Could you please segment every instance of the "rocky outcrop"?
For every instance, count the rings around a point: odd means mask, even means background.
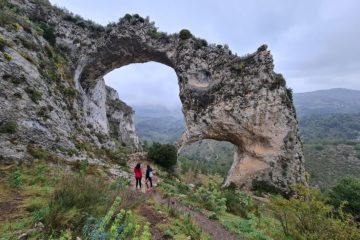
[[[111,87],[106,86],[107,97],[106,100],[106,109],[107,117],[109,125],[109,134],[114,138],[122,142],[124,146],[130,147],[134,151],[139,150],[140,142],[135,130],[134,123],[134,112],[131,107],[130,107],[120,100],[118,94],[115,89],[109,88]]]
[[[67,88],[76,89],[76,97],[69,103],[80,121],[71,121],[71,113],[63,101],[55,86],[47,84],[39,66],[42,59],[50,59],[45,55],[37,59],[36,51],[33,52],[35,59],[32,63],[17,54],[24,47],[5,47],[5,51],[15,56],[14,60],[8,61],[1,57],[1,69],[13,76],[10,72],[15,67],[35,84],[39,85],[39,89],[44,95],[37,105],[33,103],[26,97],[22,101],[22,108],[7,118],[19,121],[23,132],[41,128],[46,136],[40,138],[48,145],[55,145],[57,135],[72,147],[71,135],[76,123],[80,123],[89,134],[77,134],[94,140],[90,130],[107,135],[115,135],[124,142],[130,140],[136,145],[135,137],[123,137],[122,131],[132,134],[134,128],[121,122],[130,120],[125,115],[124,104],[119,108],[108,105],[115,98],[112,91],[107,91],[102,77],[114,69],[133,63],[155,61],[173,67],[178,77],[180,92],[180,97],[186,122],[186,130],[179,144],[184,145],[203,139],[212,139],[230,142],[236,146],[233,165],[225,182],[225,186],[232,185],[249,188],[262,187],[288,192],[290,184],[305,183],[304,162],[291,93],[285,86],[285,81],[281,75],[274,72],[273,59],[266,46],[261,46],[255,53],[240,57],[232,53],[227,46],[208,44],[205,40],[196,38],[187,30],[183,30],[178,34],[167,34],[157,31],[153,23],[137,15],[127,15],[118,22],[104,27],[99,27],[46,4],[34,3],[29,0],[12,0],[31,20],[45,25],[45,34],[50,28],[56,37],[53,45],[55,49],[63,49],[62,54],[65,60],[63,64],[66,74],[58,74],[60,84]],[[56,121],[63,121],[60,125],[55,123],[52,116],[44,124],[38,117],[33,121],[42,123],[38,126],[34,124],[25,124],[41,106],[52,105]],[[2,91],[2,99],[6,102],[7,110],[2,110],[2,117],[6,111],[14,112],[16,107],[12,84],[2,80],[2,85],[11,89]],[[46,50],[50,40],[46,34],[36,39],[38,47],[45,50],[43,54],[49,54]],[[15,40],[18,35],[1,28],[2,35],[11,40]],[[22,95],[26,93],[23,86],[18,88]],[[115,134],[114,125],[119,126],[119,134]],[[29,36],[22,28],[20,33]],[[40,136],[36,131],[32,136]],[[2,139],[2,144],[10,140]]]

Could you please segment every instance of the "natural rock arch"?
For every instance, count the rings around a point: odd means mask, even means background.
[[[294,107],[292,103],[291,94],[285,85],[285,81],[281,75],[274,72],[273,59],[265,44],[254,53],[241,58],[233,54],[230,50],[220,45],[207,45],[206,41],[193,37],[189,32],[183,31],[178,34],[167,35],[157,32],[153,25],[139,17],[133,17],[129,19],[124,18],[117,24],[107,29],[107,32],[97,39],[96,46],[84,52],[79,59],[75,76],[80,90],[84,92],[91,101],[102,102],[96,97],[99,85],[103,85],[103,76],[114,69],[133,63],[141,63],[151,61],[162,63],[173,68],[177,74],[183,111],[186,123],[186,130],[181,139],[180,145],[188,144],[201,139],[212,139],[230,142],[236,146],[233,163],[224,185],[228,186],[232,184],[245,188],[258,187],[270,187],[287,193],[291,184],[306,183],[301,142],[299,138],[297,122]]]
[[[30,19],[46,26],[45,30],[51,32],[51,39],[40,36],[35,37],[22,31],[23,36],[30,36],[43,51],[33,55],[36,61],[28,61],[9,48],[14,57],[12,61],[0,62],[0,68],[8,75],[17,76],[22,74],[26,77],[26,81],[44,93],[39,105],[31,101],[29,97],[23,98],[20,108],[14,98],[13,88],[5,81],[0,82],[10,95],[3,92],[0,96],[2,100],[1,116],[18,121],[20,127],[17,135],[22,143],[14,147],[8,134],[0,139],[0,149],[4,153],[0,159],[21,159],[26,156],[28,143],[39,143],[48,149],[56,149],[60,146],[70,148],[76,147],[74,141],[79,142],[90,141],[99,147],[115,147],[115,141],[98,142],[97,132],[109,135],[110,121],[116,122],[127,137],[121,141],[132,143],[135,148],[138,143],[131,120],[132,110],[119,100],[116,92],[106,87],[102,77],[112,70],[128,64],[155,61],[172,67],[178,77],[181,102],[186,124],[186,130],[180,142],[180,146],[202,139],[211,139],[232,142],[236,147],[234,161],[224,185],[234,185],[247,188],[254,186],[270,188],[288,193],[290,184],[306,183],[302,149],[295,112],[291,97],[291,92],[285,87],[285,81],[280,74],[275,74],[272,56],[265,45],[260,47],[255,53],[242,57],[235,56],[227,47],[219,45],[208,45],[206,41],[194,37],[187,31],[182,31],[178,34],[168,35],[157,31],[153,24],[137,15],[127,15],[118,22],[101,27],[70,14],[43,1],[12,0],[23,12]],[[65,60],[57,73],[57,82],[67,89],[77,90],[72,98],[66,97],[54,83],[49,84],[45,80],[50,76],[44,76],[42,60],[52,60],[52,53],[50,45],[61,51]],[[42,105],[51,109],[50,118],[45,122],[36,116]],[[6,33],[9,38],[16,38],[12,33]],[[108,101],[117,103],[109,107]],[[73,138],[74,133],[78,135],[79,140]],[[48,70],[54,71],[53,65]],[[66,69],[66,74],[60,71]]]

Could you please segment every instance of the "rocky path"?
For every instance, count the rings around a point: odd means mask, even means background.
[[[3,222],[11,222],[22,217],[21,211],[22,209],[21,205],[23,200],[21,196],[18,192],[14,191],[10,193],[10,197],[6,200],[0,199],[0,223]]]

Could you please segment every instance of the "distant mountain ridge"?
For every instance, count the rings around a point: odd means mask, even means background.
[[[360,90],[355,90],[340,88],[335,88],[333,89],[324,90],[312,91],[314,92],[296,93],[294,95],[294,102],[297,113],[300,118],[304,116],[319,115],[333,114],[344,113],[360,113]]]
[[[169,108],[159,105],[149,105],[143,106],[139,105],[135,105],[131,107],[133,108],[135,112],[135,116],[148,117],[153,117],[157,118],[162,117],[170,117],[179,119],[183,119],[183,114],[180,106]]]
[[[322,115],[344,113],[360,113],[360,90],[356,90],[341,88],[332,88],[334,89],[320,90],[310,92],[298,93],[293,94],[294,103],[298,116],[301,117],[315,115]],[[169,108],[159,105],[150,105],[144,106],[140,105],[132,106],[135,111],[136,116],[157,117],[166,117],[171,116],[179,119],[183,119],[182,111],[180,106]]]

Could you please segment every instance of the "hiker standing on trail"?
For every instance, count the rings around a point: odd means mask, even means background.
[[[138,189],[138,185],[139,185],[139,189],[141,189],[141,183],[142,175],[142,171],[140,165],[140,163],[139,163],[135,166],[134,170],[136,182],[136,189]]]
[[[147,165],[146,174],[146,185],[148,190],[149,188],[148,182],[150,182],[150,188],[154,187],[153,186],[152,183],[153,171],[151,167],[149,166],[151,165]]]

